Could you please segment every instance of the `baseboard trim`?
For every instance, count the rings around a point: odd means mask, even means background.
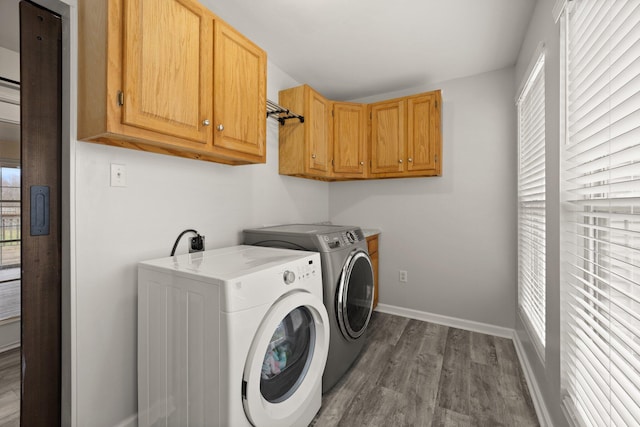
[[[384,304],[378,304],[375,310],[384,313],[391,314],[418,320],[426,321],[460,329],[512,339],[514,335],[514,330],[509,328],[501,327],[494,325],[462,319],[401,307]]]
[[[524,374],[536,412],[541,427],[554,427],[547,407],[544,400],[542,392],[531,367],[523,345],[516,331],[514,329],[512,337],[518,358],[523,369]]]

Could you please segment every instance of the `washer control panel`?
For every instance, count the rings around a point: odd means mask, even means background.
[[[285,285],[290,285],[294,283],[307,280],[313,278],[320,277],[321,273],[320,267],[320,263],[315,261],[313,258],[308,258],[307,260],[299,262],[294,265],[289,265],[286,270],[283,271],[282,275],[282,279]]]
[[[339,232],[327,234],[320,236],[321,242],[326,248],[326,249],[333,250],[342,248],[347,247],[364,240],[364,235],[360,229],[352,229]]]

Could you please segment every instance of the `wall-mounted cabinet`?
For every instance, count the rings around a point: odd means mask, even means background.
[[[333,176],[337,178],[362,178],[366,177],[367,169],[367,127],[366,114],[367,110],[366,105],[362,104],[342,102],[334,102],[332,110],[333,130],[332,136],[333,138]]]
[[[423,176],[441,176],[441,148],[440,117],[441,95],[440,90],[426,93],[380,102],[369,105],[371,121],[371,177],[376,178]]]
[[[140,0],[83,0],[79,5],[79,61],[78,137],[82,140],[230,164],[260,163],[266,160],[266,53],[196,1],[176,0],[158,2],[144,2]]]
[[[335,181],[353,179],[436,176],[441,175],[441,144],[440,121],[441,95],[439,90],[371,104],[363,104],[329,101],[307,85],[280,91],[279,104],[286,108],[299,112],[304,116],[304,123],[290,122],[280,127],[280,174]]]
[[[304,116],[304,122],[291,121],[280,127],[279,132],[279,173],[285,175],[303,176],[320,179],[332,177],[332,139],[331,102],[309,86],[304,85],[279,92],[279,105]]]

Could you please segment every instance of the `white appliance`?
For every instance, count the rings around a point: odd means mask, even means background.
[[[374,281],[372,263],[368,254],[366,240],[360,227],[323,224],[286,224],[262,228],[244,230],[244,243],[252,245],[316,251],[320,253],[324,287],[324,303],[328,312],[331,329],[328,359],[323,377],[323,393],[329,391],[349,370],[358,357],[364,347],[369,322],[373,309]]]
[[[140,426],[162,425],[166,426],[307,426],[321,406],[321,380],[327,357],[330,327],[323,301],[322,276],[319,253],[249,246],[238,246],[142,262],[138,266],[138,414]]]

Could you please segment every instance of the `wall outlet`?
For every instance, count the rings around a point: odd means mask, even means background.
[[[408,279],[408,274],[406,270],[399,270],[399,281],[402,283],[407,283]]]
[[[112,162],[111,167],[110,182],[111,187],[126,187],[126,169],[125,165],[121,164],[113,164]]]

